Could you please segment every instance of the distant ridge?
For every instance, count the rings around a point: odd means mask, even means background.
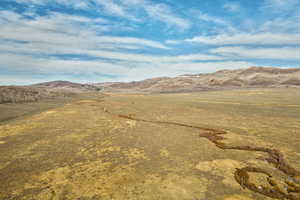
[[[53,81],[47,82],[31,85],[31,87],[38,88],[48,89],[53,90],[64,90],[74,92],[80,92],[95,91],[99,89],[95,86],[90,84],[84,84],[76,83],[68,81],[64,81],[58,80],[60,81]]]
[[[51,98],[74,95],[77,93],[96,92],[107,92],[152,93],[165,93],[188,92],[206,91],[213,90],[241,89],[248,88],[278,88],[291,87],[300,88],[300,68],[288,68],[284,69],[271,67],[250,67],[250,68],[227,70],[220,70],[212,73],[194,74],[187,74],[175,77],[160,77],[148,79],[140,81],[124,82],[109,82],[89,84],[84,84],[67,81],[53,81],[30,85],[28,86],[0,86],[0,103],[19,102],[27,102],[36,101],[40,99]]]
[[[56,98],[61,97],[68,97],[73,96],[78,93],[89,92],[94,92],[100,89],[92,85],[75,83],[67,81],[51,81],[53,82],[48,82],[36,84],[28,86],[0,86],[0,104],[5,103],[16,103],[33,102],[38,101],[42,99]]]
[[[208,90],[222,90],[227,89],[250,88],[280,87],[300,87],[300,68],[288,68],[286,69],[270,67],[249,67],[251,68],[228,70],[221,70],[213,73],[197,74],[187,74],[172,78],[168,77],[162,77],[124,83],[116,82],[118,83],[97,83],[92,85],[99,87],[104,91],[117,92],[156,92],[160,93],[169,92],[188,92]]]
[[[75,95],[74,93],[70,92],[58,91],[54,91],[40,88],[36,88],[27,86],[0,86],[0,104],[5,103],[16,103],[33,102],[38,101],[42,99],[47,99],[61,97],[70,97]]]

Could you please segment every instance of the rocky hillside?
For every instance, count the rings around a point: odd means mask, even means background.
[[[94,84],[104,91],[133,92],[186,92],[193,91],[214,90],[227,89],[250,88],[275,87],[300,87],[300,68],[281,69],[279,68],[251,67],[250,68],[233,70],[222,70],[214,73],[202,74],[184,75],[172,78],[166,77],[156,78],[125,83],[108,83]]]

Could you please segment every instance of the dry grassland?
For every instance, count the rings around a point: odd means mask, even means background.
[[[184,200],[260,200],[272,198],[242,187],[235,178],[236,169],[247,167],[259,168],[267,171],[278,184],[279,189],[299,199],[298,192],[286,192],[288,180],[297,187],[299,178],[291,177],[279,170],[276,166],[257,158],[266,157],[266,153],[255,151],[243,151],[231,149],[221,149],[205,137],[198,137],[211,129],[226,131],[224,143],[236,146],[262,147],[279,150],[284,156],[286,162],[296,170],[300,170],[300,89],[257,89],[250,90],[223,91],[177,94],[109,94],[73,101],[60,107],[54,108],[9,122],[0,126],[0,199],[28,199],[58,200],[63,199],[100,200],[142,200],[169,200],[173,199]],[[259,188],[273,188],[266,174],[252,172],[249,180]],[[175,124],[153,123],[148,121],[171,122],[190,125],[191,127],[179,126]],[[206,132],[191,126],[197,126],[207,128]]]

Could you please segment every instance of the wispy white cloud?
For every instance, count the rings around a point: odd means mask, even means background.
[[[266,59],[285,60],[300,60],[300,47],[285,47],[269,48],[257,47],[259,48],[236,46],[234,47],[221,47],[213,49],[209,52],[225,56],[227,56],[231,58],[248,59]]]
[[[190,21],[179,16],[175,13],[171,7],[166,4],[162,3],[155,3],[151,1],[147,0],[139,0],[141,1],[133,0],[89,0],[85,1],[79,0],[52,0],[54,1],[46,0],[17,0],[17,2],[27,4],[31,4],[44,5],[55,2],[55,3],[77,9],[88,10],[96,10],[101,14],[105,13],[108,15],[115,16],[130,20],[137,22],[141,22],[143,20],[141,17],[141,13],[145,12],[148,16],[147,20],[156,20],[165,23],[167,26],[172,27],[180,28],[179,31],[185,31],[191,27],[191,23]]]
[[[155,48],[166,49],[170,49],[170,48],[159,42],[139,38],[129,37],[123,37],[105,36],[98,36],[96,41],[97,41],[105,43],[122,44],[127,44],[142,45]]]
[[[230,26],[231,24],[222,18],[217,17],[209,15],[200,11],[194,10],[193,11],[193,15],[194,13],[196,17],[201,20],[209,22],[213,22],[213,23],[225,26]]]
[[[283,33],[299,33],[300,35],[300,12],[299,12],[289,16],[281,16],[273,18],[270,20],[265,21],[258,27],[259,31],[264,32]]]
[[[91,3],[89,1],[75,0],[53,0],[62,5],[64,5],[70,7],[72,7],[76,9],[82,9],[80,10],[90,9],[91,7]]]
[[[295,6],[300,4],[299,0],[264,0],[263,4],[261,8],[262,9],[265,11],[277,12],[289,10],[295,8]]]
[[[45,5],[51,3],[55,3],[66,6],[75,8],[76,9],[86,9],[90,8],[90,1],[74,0],[16,0],[16,2],[29,5]]]
[[[126,7],[119,3],[117,3],[112,0],[93,0],[93,1],[97,6],[101,6],[101,8],[97,10],[99,10],[99,12],[103,11],[113,16],[116,16],[126,18],[135,21],[141,21],[131,13]]]
[[[188,29],[192,26],[191,25],[189,21],[175,15],[167,5],[163,4],[145,4],[145,6],[144,7],[149,16],[160,21],[164,22],[168,25],[170,26],[174,26],[178,27],[183,31]]]
[[[101,25],[109,22],[98,18],[93,18],[55,13],[51,13],[46,16],[38,16],[34,18],[25,18],[20,14],[7,11],[0,11],[0,22],[2,28],[0,34],[0,53],[1,67],[6,66],[10,70],[15,72],[22,71],[22,73],[29,76],[34,74],[52,77],[56,74],[65,74],[86,76],[104,73],[110,75],[122,75],[124,79],[137,78],[148,78],[161,72],[171,75],[178,74],[178,71],[183,72],[187,66],[196,68],[196,62],[200,65],[205,65],[200,62],[225,62],[224,57],[207,54],[196,53],[194,54],[184,54],[173,56],[136,53],[129,53],[123,49],[152,48],[156,48],[169,51],[169,47],[159,42],[140,38],[128,37],[120,37],[104,35],[100,35],[92,29],[89,28],[83,29],[81,23],[86,24],[92,23]],[[63,55],[76,55],[71,59],[67,59],[60,57]],[[76,57],[93,57],[93,59],[76,59]],[[168,70],[180,68],[182,69],[172,72]],[[147,74],[141,74],[147,71]],[[169,67],[174,65],[174,68]]]
[[[241,5],[239,3],[235,2],[226,2],[223,6],[224,8],[231,12],[239,12],[241,9]]]
[[[230,61],[208,62],[190,62],[189,56],[184,56],[178,60],[183,60],[186,62],[180,62],[172,63],[167,62],[147,63],[145,62],[141,63],[137,63],[122,61],[112,63],[99,60],[86,61],[82,60],[65,60],[57,58],[41,58],[36,56],[7,54],[0,54],[0,59],[3,65],[9,66],[17,75],[19,70],[23,74],[17,80],[18,76],[14,76],[14,79],[9,81],[8,79],[10,75],[0,75],[0,84],[8,84],[12,83],[27,84],[34,82],[32,81],[38,82],[56,79],[66,74],[67,74],[71,77],[75,77],[79,76],[83,78],[74,79],[74,81],[87,82],[115,81],[115,78],[111,78],[108,76],[117,76],[119,81],[123,81],[140,80],[153,77],[163,76],[175,76],[187,73],[212,72],[216,70],[222,69],[225,67],[234,69],[253,65],[252,63],[241,61]],[[100,77],[100,74],[105,74],[109,77]],[[171,59],[166,59],[170,62],[176,59],[175,57]],[[3,80],[7,80],[4,83]]]
[[[162,3],[154,3],[153,1],[145,0],[122,0],[123,5],[128,7],[137,9],[137,15],[140,16],[144,11],[148,17],[147,19],[150,20],[156,20],[164,23],[169,27],[181,28],[177,31],[184,31],[189,29],[192,25],[192,24],[189,20],[179,16],[174,11],[169,5]]]
[[[201,43],[205,44],[216,45],[239,45],[243,44],[260,45],[287,45],[285,44],[291,45],[300,44],[300,34],[278,33],[280,34],[274,33],[239,33],[235,34],[221,34],[214,36],[200,36],[184,40],[187,42]]]
[[[19,84],[23,78],[25,82],[30,82],[31,77],[38,81],[41,76],[51,78],[63,77],[66,73],[72,77],[94,77],[94,80],[88,78],[76,79],[80,81],[111,81],[117,80],[109,76],[118,77],[118,80],[135,80],[164,75],[173,76],[188,73],[210,72],[225,68],[234,68],[247,67],[255,64],[244,60],[258,60],[270,59],[282,62],[289,61],[298,63],[300,52],[300,12],[296,11],[298,6],[299,0],[264,0],[259,6],[267,11],[261,14],[262,18],[250,17],[235,21],[233,14],[227,12],[227,16],[220,15],[226,13],[217,9],[225,9],[230,12],[241,12],[247,9],[235,1],[227,1],[222,5],[218,5],[213,12],[202,12],[202,6],[187,9],[185,5],[169,0],[165,2],[150,0],[15,0],[23,5],[24,12],[9,7],[10,11],[0,10],[0,71],[8,74],[0,74],[0,79],[7,81],[12,73],[21,74]],[[96,78],[105,73],[105,78],[100,80]],[[176,35],[179,38],[188,37],[184,40],[176,39]],[[150,32],[142,29],[151,27]],[[173,32],[172,39],[167,39]],[[58,9],[68,7],[65,11]],[[42,16],[37,10],[44,12]],[[78,15],[71,15],[69,11]]]
[[[212,16],[199,10],[194,9],[190,9],[190,14],[196,19],[205,22],[210,23],[207,25],[211,28],[209,29],[220,34],[224,34],[224,33],[228,34],[232,34],[238,32],[238,30],[228,21],[223,18]],[[165,42],[166,44],[175,45],[181,44],[185,41],[186,42],[205,43],[208,43],[210,38],[213,38],[213,36],[199,36],[197,37],[196,37],[184,40],[166,40]]]
[[[0,19],[1,27],[0,38],[5,39],[17,40],[31,42],[42,43],[65,46],[72,48],[85,48],[89,47],[91,49],[115,45],[113,46],[122,48],[122,45],[128,46],[129,45],[134,45],[141,46],[141,48],[148,47],[166,49],[170,48],[159,42],[140,38],[128,37],[122,37],[99,35],[99,31],[106,31],[111,30],[111,26],[106,26],[107,22],[106,20],[98,18],[90,18],[79,16],[75,16],[63,14],[53,13],[47,16],[39,17],[32,19],[25,19],[22,15],[8,11],[0,11]],[[95,24],[97,28],[96,32],[94,28]]]
[[[225,59],[221,56],[217,56],[206,54],[191,54],[172,56],[168,56],[154,55],[144,54],[130,53],[122,51],[113,51],[109,50],[109,48],[117,50],[115,46],[110,47],[106,47],[106,49],[91,49],[87,47],[83,48],[75,48],[71,46],[62,45],[58,47],[56,44],[48,43],[36,44],[38,43],[24,43],[4,42],[0,47],[0,52],[9,52],[12,54],[20,55],[41,56],[47,56],[58,55],[71,54],[87,56],[91,56],[100,59],[104,59],[124,61],[128,62],[141,63],[149,63],[155,65],[159,63],[170,63],[185,62],[198,61],[221,60]]]
[[[47,2],[47,0],[16,0],[16,2],[20,3],[35,4],[43,4]]]
[[[208,27],[210,28],[204,28],[208,31],[205,32],[206,35],[208,32],[220,33],[229,32],[227,33],[237,32],[237,30],[230,21],[229,21],[223,17],[214,16],[210,14],[203,12],[200,10],[194,9],[192,9],[189,11],[191,16],[201,24],[200,27],[204,29],[201,25],[202,25],[203,22],[207,24],[204,27]]]
[[[166,40],[165,43],[170,45],[174,45],[179,44],[182,42],[178,40]]]

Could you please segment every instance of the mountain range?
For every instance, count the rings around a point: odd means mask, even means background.
[[[271,88],[294,87],[300,87],[300,68],[288,68],[258,67],[252,67],[248,68],[231,70],[221,70],[213,73],[193,74],[187,74],[175,77],[161,77],[148,79],[140,81],[124,82],[107,82],[87,84],[76,83],[67,81],[54,81],[25,86],[0,86],[0,103],[11,102],[25,102],[36,101],[45,98],[51,98],[59,96],[68,96],[80,93],[93,92],[113,92],[142,93],[165,93],[188,92],[206,91],[213,90],[241,89],[248,88]]]
[[[98,87],[100,91],[115,92],[153,92],[157,93],[180,92],[188,92],[212,90],[236,89],[243,88],[254,88],[277,87],[300,87],[300,68],[289,68],[285,69],[269,67],[250,67],[250,68],[231,70],[221,70],[213,73],[197,74],[187,74],[176,77],[163,77],[148,79],[141,81],[126,82],[98,83],[92,85]]]

